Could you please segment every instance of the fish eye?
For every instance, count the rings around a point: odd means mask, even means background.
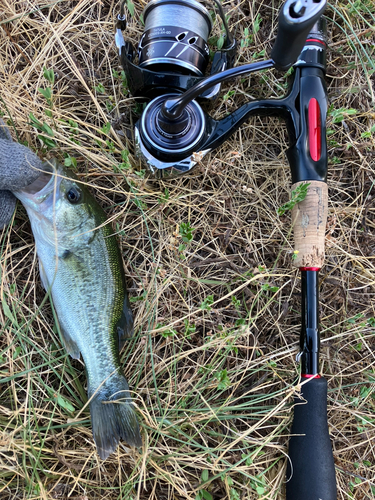
[[[70,203],[75,204],[80,202],[82,195],[80,190],[79,190],[75,187],[71,187],[67,193],[66,192],[66,197]]]

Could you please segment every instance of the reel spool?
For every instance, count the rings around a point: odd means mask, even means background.
[[[138,51],[139,59],[139,66],[157,72],[175,72],[189,75],[203,76],[209,57],[209,48],[207,44],[208,37],[212,29],[212,22],[209,13],[205,7],[195,0],[152,0],[145,9],[143,14],[145,25],[145,31],[139,43]]]
[[[152,0],[146,7],[143,13],[145,30],[140,40],[137,52],[129,42],[125,41],[122,33],[126,28],[125,4],[127,0],[122,0],[120,6],[120,13],[117,17],[115,38],[121,62],[124,69],[131,94],[137,98],[148,99],[172,92],[183,92],[192,87],[204,78],[209,59],[210,53],[207,41],[213,26],[210,13],[198,0]],[[216,8],[225,30],[225,40],[222,49],[214,54],[211,66],[211,75],[220,73],[234,65],[237,44],[228,26],[220,0],[212,0]],[[220,84],[199,97],[201,101],[209,102],[215,100],[220,91]],[[138,53],[138,61],[135,60]]]

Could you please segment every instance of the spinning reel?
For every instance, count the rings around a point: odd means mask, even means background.
[[[126,27],[123,0],[117,20],[115,39],[131,93],[135,96],[151,100],[145,109],[140,120],[135,124],[135,138],[137,152],[144,164],[153,175],[159,178],[188,173],[206,153],[219,146],[251,115],[282,115],[287,119],[292,143],[296,141],[298,131],[293,131],[293,125],[300,121],[299,112],[292,103],[293,99],[256,101],[246,104],[222,120],[214,120],[202,110],[201,102],[214,100],[219,95],[221,82],[258,71],[274,67],[285,71],[294,64],[295,68],[315,67],[325,71],[325,45],[324,22],[321,17],[327,0],[287,0],[280,13],[277,37],[269,60],[233,67],[236,50],[236,42],[229,30],[219,0],[214,0],[226,31],[224,46],[213,58],[210,77],[203,77],[208,62],[209,52],[207,42],[212,26],[210,14],[202,4],[195,0],[152,0],[145,9],[143,15],[145,29],[138,46],[138,66],[135,62],[135,51],[131,44],[125,41],[122,32]],[[293,87],[292,93],[296,98],[297,89]]]

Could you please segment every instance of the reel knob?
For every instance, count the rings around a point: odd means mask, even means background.
[[[173,136],[178,136],[183,135],[188,132],[189,128],[191,125],[191,115],[188,110],[184,109],[180,116],[176,119],[168,119],[163,112],[162,106],[158,113],[157,120],[157,126],[162,133]]]

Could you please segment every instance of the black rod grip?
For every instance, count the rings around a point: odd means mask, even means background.
[[[325,378],[321,377],[312,379],[302,386],[302,396],[307,403],[297,397],[295,398],[294,417],[289,445],[289,457],[287,471],[286,500],[337,500],[337,495],[334,462],[327,421],[327,382]]]
[[[324,11],[326,6],[326,0],[287,0],[281,10],[279,16],[277,37],[271,53],[271,57],[274,62],[277,69],[285,71],[291,67],[297,60],[304,46],[309,33]]]

